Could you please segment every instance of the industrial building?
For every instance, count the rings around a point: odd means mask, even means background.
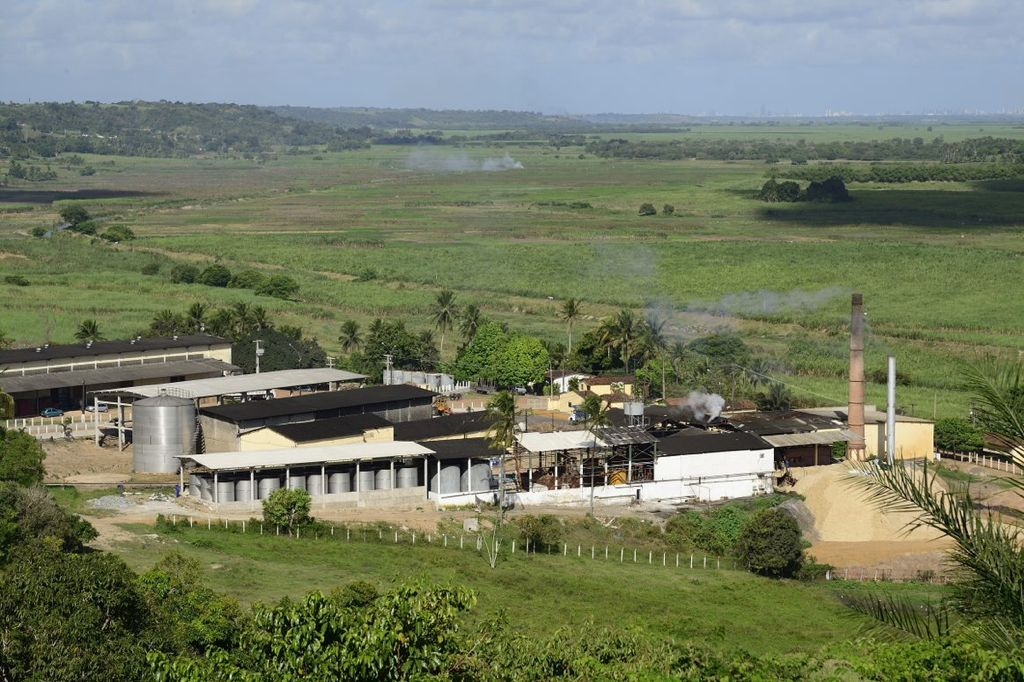
[[[37,415],[46,407],[56,407],[66,411],[80,410],[91,404],[88,395],[96,391],[212,377],[221,377],[239,372],[239,368],[231,364],[231,342],[225,339],[204,334],[182,336],[149,338],[57,345],[46,344],[35,348],[0,350],[0,389],[14,397],[16,417]]]

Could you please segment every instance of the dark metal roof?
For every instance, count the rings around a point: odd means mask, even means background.
[[[460,413],[436,417],[430,419],[409,421],[395,424],[395,439],[407,441],[428,441],[432,439],[477,432],[486,430],[491,427],[492,421],[485,410],[476,412]]]
[[[742,432],[716,432],[699,429],[684,429],[670,436],[660,439],[658,443],[658,451],[660,456],[684,455],[732,451],[774,449],[770,445],[756,435]]]
[[[19,364],[42,362],[49,360],[124,354],[135,354],[147,351],[180,349],[212,346],[217,345],[230,345],[230,341],[223,338],[205,334],[183,335],[176,338],[162,337],[144,338],[133,340],[100,341],[91,343],[66,344],[4,350],[0,352],[0,367]]]
[[[423,445],[435,452],[435,459],[441,460],[463,458],[489,458],[502,456],[502,450],[492,446],[490,440],[486,438],[473,438],[469,439],[460,439],[433,441]]]
[[[649,444],[653,444],[659,441],[642,427],[621,426],[610,426],[608,427],[598,427],[593,430],[596,436],[606,444],[611,446]]]
[[[741,430],[763,436],[770,435],[805,433],[821,430],[833,430],[837,428],[835,421],[827,417],[791,411],[753,412],[742,412],[730,413],[725,417],[726,421]]]
[[[372,413],[361,414],[297,423],[271,426],[269,429],[295,442],[309,442],[349,436],[360,435],[367,430],[390,427],[392,423],[387,420]]]
[[[418,400],[429,404],[438,393],[408,385],[390,385],[317,393],[301,396],[204,408],[200,410],[202,414],[236,422],[271,418],[364,406],[374,407],[402,401]]]
[[[234,372],[241,371],[238,367],[218,360],[204,359],[127,365],[97,369],[90,369],[21,375],[0,375],[0,385],[6,393],[17,393],[67,387],[91,387],[109,384],[178,376],[194,376],[198,374],[215,374],[219,376],[226,372]]]

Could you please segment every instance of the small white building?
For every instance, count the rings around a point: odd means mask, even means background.
[[[756,435],[742,432],[716,432],[699,429],[685,429],[658,441],[658,456],[654,466],[654,481],[643,488],[645,499],[711,501],[772,493],[773,488],[774,448]]]

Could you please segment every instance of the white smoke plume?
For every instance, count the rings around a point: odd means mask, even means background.
[[[524,168],[523,164],[517,161],[507,154],[499,158],[473,159],[465,154],[454,154],[442,152],[434,152],[420,148],[411,152],[406,160],[406,167],[410,170],[449,173],[480,172],[497,172]]]
[[[689,393],[683,404],[693,412],[694,417],[697,421],[710,422],[717,418],[721,413],[726,403],[725,399],[719,394],[711,394],[701,391],[694,390]]]
[[[835,298],[842,296],[849,296],[850,290],[835,287],[812,292],[799,290],[780,292],[764,290],[727,295],[718,301],[692,304],[687,307],[691,310],[699,310],[719,315],[769,315],[792,312],[808,312],[819,308]]]

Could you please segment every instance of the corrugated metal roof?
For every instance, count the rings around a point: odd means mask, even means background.
[[[225,372],[240,371],[238,367],[218,360],[207,359],[126,365],[99,369],[76,370],[24,375],[0,375],[0,386],[5,392],[12,393],[70,387],[90,387],[105,384],[152,379],[162,377],[195,375],[208,372],[221,374]],[[137,389],[116,389],[117,392],[133,391]],[[190,382],[180,382],[166,385],[177,386]]]
[[[698,429],[688,429],[659,440],[658,451],[663,456],[683,455],[748,450],[770,450],[771,446],[764,440],[755,435],[744,432],[719,432],[705,431]]]
[[[270,431],[277,433],[295,442],[308,442],[361,434],[368,430],[390,427],[394,426],[391,422],[372,413],[278,425],[268,427]],[[402,437],[400,440],[409,440]]]
[[[847,412],[849,407],[844,406],[840,407],[816,408],[805,408],[797,411],[800,412],[833,418],[846,422],[848,417]],[[886,413],[878,410],[872,405],[864,405],[864,418],[867,423],[873,422],[881,424],[886,422]],[[896,422],[913,423],[934,423],[929,420],[904,415],[896,414]]]
[[[852,434],[845,430],[830,430],[803,433],[787,434],[781,434],[761,436],[764,440],[774,447],[789,447],[809,445],[830,445],[836,442],[850,440]]]
[[[205,408],[201,410],[202,414],[236,422],[263,419],[361,406],[377,406],[400,401],[419,400],[428,405],[437,393],[416,387],[405,385],[393,385],[389,386],[376,386],[358,389],[325,392],[265,401],[253,401],[245,403]]]
[[[434,458],[441,460],[464,458],[486,458],[499,457],[503,453],[500,449],[492,446],[490,440],[486,438],[473,438],[471,439],[456,439],[430,442],[429,448],[434,451]]]
[[[517,440],[522,447],[529,451],[534,453],[607,447],[606,443],[585,431],[568,431],[545,433],[528,432],[517,435]]]
[[[658,442],[656,438],[648,432],[643,427],[623,426],[624,427],[611,426],[607,427],[600,427],[593,429],[601,441],[609,445],[614,446],[636,444],[653,444]]]
[[[164,392],[185,397],[200,398],[239,393],[252,393],[271,390],[336,382],[347,383],[365,380],[366,376],[332,368],[311,368],[274,371],[171,383],[123,388],[108,393],[141,397],[153,397]]]
[[[492,425],[493,420],[488,415],[486,411],[476,411],[478,412],[460,413],[436,417],[429,419],[402,422],[395,424],[395,439],[410,440],[420,441],[488,430]]]
[[[181,456],[182,461],[190,460],[201,466],[214,471],[248,470],[256,468],[278,468],[350,462],[361,460],[386,459],[399,457],[432,455],[433,451],[417,443],[400,441],[367,443],[346,445],[243,452],[216,453]]]
[[[0,367],[9,365],[42,362],[49,360],[124,354],[137,354],[147,351],[180,349],[215,346],[230,346],[230,341],[220,337],[204,334],[173,337],[156,337],[131,340],[98,341],[87,345],[85,343],[42,346],[35,348],[23,348],[0,351]]]

